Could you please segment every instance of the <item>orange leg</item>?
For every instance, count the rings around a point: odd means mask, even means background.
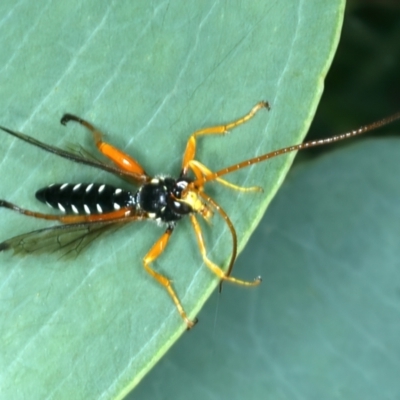
[[[201,179],[203,176],[206,176],[211,174],[214,173],[203,164],[196,160],[191,160],[189,163],[189,167],[193,172],[195,175],[197,179]],[[261,187],[257,186],[247,187],[243,187],[235,185],[223,179],[217,178],[216,180],[221,184],[231,189],[244,192],[253,191],[258,191],[262,192],[263,190]]]
[[[170,228],[168,228],[158,241],[155,243],[151,249],[144,258],[143,262],[145,270],[158,282],[165,288],[172,299],[180,315],[187,325],[187,328],[190,329],[197,323],[197,319],[193,320],[193,321],[189,319],[176,293],[171,284],[171,280],[162,275],[155,271],[149,265],[160,256],[164,250],[168,242],[173,230]]]
[[[66,125],[66,123],[72,120],[79,123],[88,129],[92,134],[96,145],[98,149],[102,154],[108,158],[120,168],[124,171],[130,172],[138,175],[148,177],[148,176],[142,166],[133,158],[122,151],[111,145],[107,143],[102,140],[102,133],[98,130],[92,125],[88,122],[82,119],[71,114],[65,114],[61,120],[61,124]]]
[[[4,200],[0,200],[0,207],[4,207],[20,213],[24,215],[47,220],[53,220],[58,221],[65,224],[69,224],[89,222],[95,222],[115,220],[117,219],[131,217],[133,209],[127,208],[123,208],[119,210],[106,213],[102,214],[82,215],[60,215],[46,214],[25,209],[22,208],[14,204]]]
[[[258,286],[261,282],[261,277],[257,277],[254,281],[246,281],[229,276],[218,266],[214,263],[207,257],[206,250],[202,233],[200,226],[195,216],[192,214],[190,217],[196,236],[198,244],[203,260],[209,269],[222,280],[245,286]]]
[[[190,137],[187,144],[183,159],[182,168],[184,174],[187,173],[189,166],[190,161],[194,159],[196,151],[196,137],[203,135],[211,135],[226,134],[229,130],[233,129],[238,126],[245,123],[252,118],[260,109],[265,108],[269,109],[269,104],[263,101],[258,103],[254,106],[250,112],[241,118],[230,123],[223,125],[215,126],[199,130],[193,133]]]

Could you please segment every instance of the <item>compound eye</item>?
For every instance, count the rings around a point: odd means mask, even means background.
[[[180,201],[174,200],[173,201],[173,205],[174,211],[181,209],[182,203],[178,202]]]
[[[182,181],[178,181],[173,189],[173,194],[175,197],[176,198],[181,199],[182,192],[187,188],[188,184],[188,182],[183,180]]]
[[[183,215],[191,213],[193,211],[192,209],[189,205],[179,201],[175,198],[171,198],[170,200],[170,204],[169,205],[171,210],[175,213],[181,215]]]

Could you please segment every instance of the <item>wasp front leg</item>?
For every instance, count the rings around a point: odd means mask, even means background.
[[[199,130],[193,133],[190,137],[187,144],[183,159],[182,166],[182,174],[186,174],[190,166],[190,162],[195,159],[196,149],[196,140],[198,136],[207,135],[223,135],[227,133],[231,130],[240,125],[245,123],[251,119],[260,109],[264,108],[268,109],[270,108],[268,102],[262,101],[254,106],[251,111],[244,116],[228,124],[215,126]]]

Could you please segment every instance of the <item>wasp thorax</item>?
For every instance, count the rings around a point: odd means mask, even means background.
[[[182,194],[187,187],[189,182],[186,178],[175,179],[168,177],[158,177],[153,179],[148,183],[144,184],[139,190],[136,196],[136,203],[141,210],[147,213],[148,217],[156,220],[160,222],[172,223],[178,220],[183,216],[193,212],[191,205],[181,199]]]

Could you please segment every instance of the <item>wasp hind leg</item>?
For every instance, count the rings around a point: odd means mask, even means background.
[[[143,262],[145,270],[158,282],[164,287],[172,299],[180,315],[185,322],[188,330],[192,328],[197,322],[197,319],[193,320],[189,319],[174,289],[173,289],[171,280],[162,275],[151,268],[150,264],[154,261],[161,255],[168,243],[170,237],[173,231],[173,228],[168,228],[158,241],[156,242],[144,258]]]
[[[64,224],[73,224],[82,223],[114,221],[121,220],[123,219],[128,220],[140,219],[140,216],[130,215],[131,211],[127,206],[118,210],[102,214],[80,215],[65,215],[49,214],[33,211],[19,207],[19,206],[13,203],[0,199],[0,207],[6,208],[24,215],[35,218],[48,220],[57,221]]]
[[[133,158],[117,148],[107,143],[102,140],[102,133],[91,124],[88,122],[72,114],[64,114],[60,121],[62,125],[66,125],[70,121],[74,121],[80,124],[86,128],[92,133],[95,144],[99,151],[125,172],[131,173],[138,177],[135,180],[140,182],[149,180],[150,179],[142,166]]]

